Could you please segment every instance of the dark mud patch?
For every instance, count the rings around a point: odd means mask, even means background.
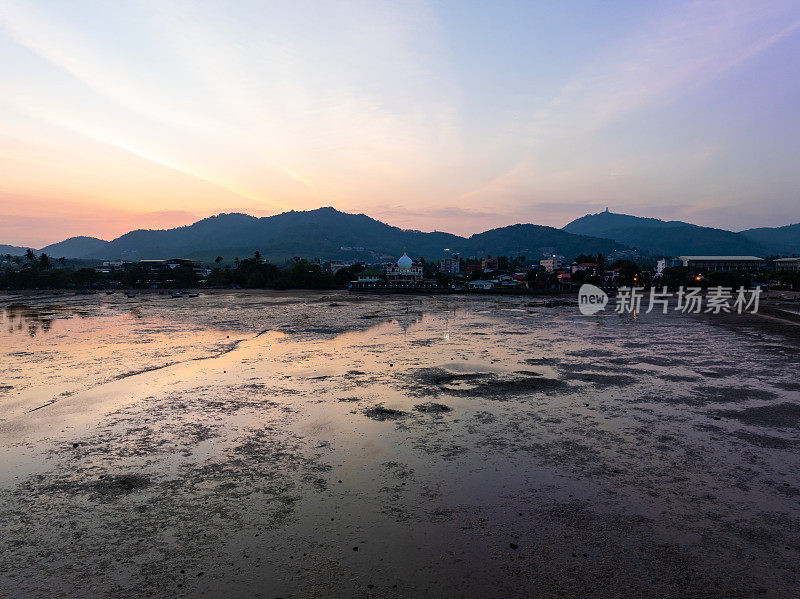
[[[339,402],[349,402],[353,403],[361,401],[361,398],[353,396],[349,397],[343,397],[338,399]]]
[[[480,424],[485,425],[493,423],[497,421],[498,417],[494,414],[490,412],[484,411],[480,411],[473,414],[472,420]]]
[[[752,407],[741,410],[716,411],[717,416],[725,417],[737,420],[747,425],[776,428],[791,428],[795,429],[800,427],[800,405],[789,402],[785,402],[777,404]]]
[[[588,348],[586,349],[569,351],[564,353],[566,355],[578,357],[601,358],[610,358],[615,356],[615,352],[611,352],[606,350]]]
[[[488,373],[465,373],[453,372],[440,368],[425,368],[416,370],[413,376],[415,381],[422,384],[441,387],[458,382],[479,380],[491,375]]]
[[[403,479],[408,479],[413,476],[414,470],[409,465],[394,461],[386,461],[381,464],[386,470],[390,471],[394,478]]]
[[[534,377],[543,376],[543,374],[539,372],[527,370],[519,370],[514,372],[516,374],[523,375],[521,376]]]
[[[398,420],[405,417],[407,414],[402,411],[384,407],[383,405],[378,405],[364,411],[364,414],[371,419],[379,421],[394,420]]]
[[[150,479],[145,476],[137,474],[122,474],[120,475],[107,475],[101,476],[99,480],[89,485],[89,489],[102,496],[107,497],[114,497],[129,494],[147,488],[151,483]]]
[[[724,366],[721,366],[704,369],[696,369],[697,374],[701,375],[707,378],[723,378],[737,375],[741,373],[740,369]]]
[[[432,402],[425,402],[427,403],[418,404],[414,405],[414,409],[420,412],[425,413],[440,414],[442,413],[451,412],[452,408],[444,404]]]
[[[104,474],[87,481],[82,471],[76,475],[58,475],[48,476],[40,475],[32,477],[21,486],[26,492],[33,496],[44,494],[54,497],[70,498],[80,495],[87,495],[92,499],[112,499],[147,489],[153,483],[149,477],[138,473],[112,474]]]
[[[800,382],[778,382],[773,384],[778,388],[788,391],[800,391]]]
[[[525,359],[524,362],[529,365],[544,365],[558,363],[559,361],[558,359],[541,357],[542,358],[533,358]]]
[[[734,436],[760,448],[786,450],[791,449],[800,445],[800,441],[793,439],[789,439],[754,433],[746,431],[740,431],[733,434]]]
[[[627,386],[633,384],[638,381],[632,376],[617,374],[609,374],[596,372],[578,371],[565,371],[562,375],[565,380],[571,380],[589,383],[595,387],[618,387]]]
[[[659,374],[658,377],[659,379],[672,382],[695,382],[701,379],[696,376],[673,374]]]
[[[566,387],[566,383],[560,380],[527,374],[521,375],[516,373],[504,374],[485,372],[462,373],[434,367],[419,369],[411,373],[409,377],[413,394],[418,396],[431,395],[436,396],[442,393],[459,397],[476,397],[500,400],[542,392],[559,390]]]
[[[752,400],[769,400],[777,397],[776,393],[765,389],[755,389],[746,387],[698,385],[692,389],[692,394],[686,403],[697,405],[703,405],[715,403],[740,403]]]
[[[615,358],[609,362],[631,366],[635,366],[639,364],[644,364],[656,366],[673,367],[683,365],[687,363],[685,359],[678,359],[659,356],[660,357],[646,357],[638,356],[634,358]]]

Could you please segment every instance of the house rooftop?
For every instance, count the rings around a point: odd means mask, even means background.
[[[679,256],[679,260],[688,260],[711,261],[763,261],[763,258],[752,256],[726,256]]]

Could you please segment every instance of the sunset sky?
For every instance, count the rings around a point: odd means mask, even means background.
[[[383,2],[147,1],[0,1],[0,243],[39,247],[80,233],[109,239],[135,228],[157,228],[187,224],[211,214],[236,211],[260,216],[325,206],[368,215],[402,227],[470,233],[519,221],[562,226],[573,218],[603,209],[736,229],[800,222],[800,2],[792,0],[501,2]]]

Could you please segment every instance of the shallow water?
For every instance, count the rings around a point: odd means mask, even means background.
[[[363,297],[339,293],[223,293],[195,298],[92,296],[29,299],[26,308],[5,309],[0,335],[4,366],[0,395],[2,533],[11,548],[0,557],[0,594],[14,596],[248,595],[435,596],[795,596],[800,588],[796,566],[800,553],[800,388],[795,377],[800,346],[792,328],[751,317],[577,315],[576,307],[511,298]]]

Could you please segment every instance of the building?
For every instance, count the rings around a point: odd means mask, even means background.
[[[107,261],[103,261],[101,265],[95,267],[95,272],[102,274],[108,274],[119,271],[125,270],[133,265],[133,263],[129,261],[119,260],[109,260]]]
[[[194,260],[188,259],[184,259],[174,258],[176,259],[162,260],[153,259],[149,260],[140,260],[137,264],[138,267],[150,270],[174,269],[180,266],[188,266],[197,271],[202,270],[202,264]]]
[[[548,258],[540,260],[539,265],[543,268],[549,273],[551,273],[558,269],[562,268],[562,263],[561,258],[554,256]]]
[[[492,281],[497,288],[518,288],[519,286],[518,282],[513,275],[508,274],[504,274],[497,277],[498,278]]]
[[[443,274],[452,276],[460,274],[460,260],[458,254],[452,254],[452,256],[445,258],[440,261],[439,272]]]
[[[492,290],[495,286],[492,281],[484,280],[476,280],[468,282],[468,288],[476,290]]]
[[[596,263],[586,262],[584,263],[573,263],[571,269],[572,274],[573,274],[579,271],[590,271],[592,275],[595,273],[598,265]]]
[[[499,263],[498,259],[490,256],[486,258],[481,260],[481,268],[484,270],[495,270],[499,269]]]
[[[395,265],[391,263],[385,266],[385,276],[389,285],[412,285],[422,281],[424,275],[422,265],[413,261],[405,252]]]
[[[679,267],[683,266],[683,261],[679,259],[664,258],[657,261],[656,272],[661,273],[666,268]]]
[[[358,274],[357,279],[358,283],[376,283],[383,282],[383,270],[379,268],[368,268]]]
[[[777,270],[782,271],[800,271],[800,257],[794,257],[790,258],[782,258],[774,260],[775,265]]]
[[[679,256],[682,266],[690,268],[694,270],[713,271],[751,271],[756,270],[761,266],[764,261],[762,258],[751,256]]]
[[[469,275],[480,271],[482,267],[478,264],[472,264],[466,266],[466,275],[469,276]]]
[[[338,271],[347,268],[349,268],[350,264],[344,262],[340,262],[332,261],[330,264],[330,269],[331,273],[335,275]]]

